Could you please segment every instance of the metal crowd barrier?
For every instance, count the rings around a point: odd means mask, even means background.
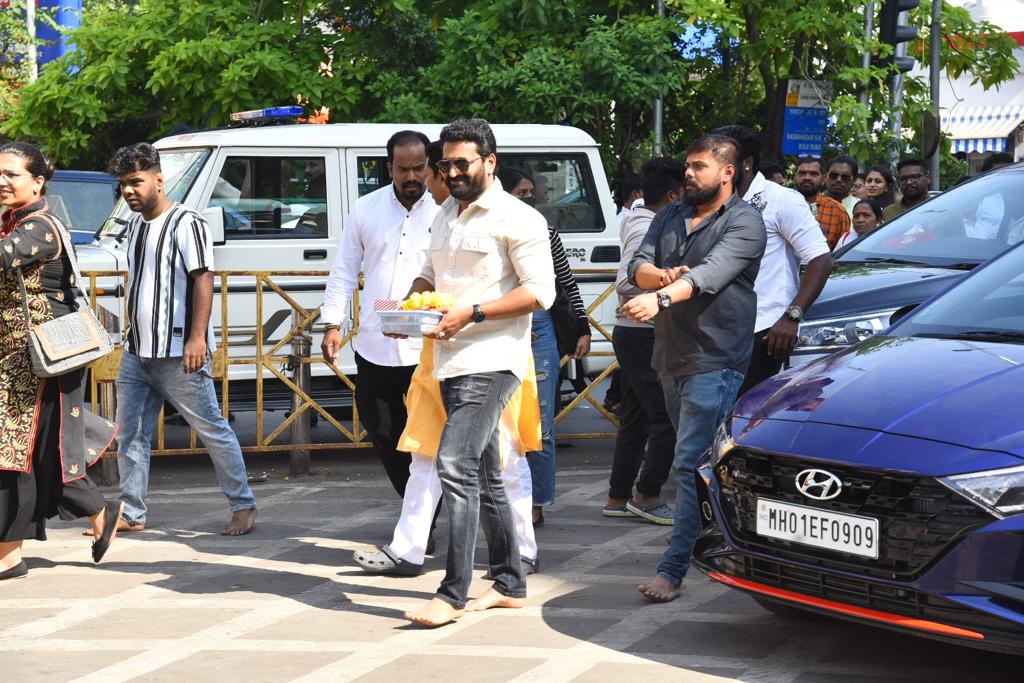
[[[353,400],[351,421],[339,420],[310,395],[312,364],[324,364],[354,393],[355,381],[335,365],[327,364],[313,344],[312,325],[319,318],[320,308],[305,308],[274,279],[285,277],[327,277],[328,271],[217,271],[214,276],[219,280],[221,317],[218,347],[213,359],[213,375],[220,383],[222,413],[228,417],[231,403],[229,366],[255,365],[256,444],[241,447],[244,453],[289,452],[291,474],[309,474],[311,451],[371,447],[366,431],[360,426],[358,410]],[[235,357],[229,354],[229,280],[233,278],[255,279],[255,355]],[[93,411],[114,420],[116,405],[114,381],[118,373],[121,351],[119,346],[115,352],[92,366],[89,385]],[[127,291],[127,273],[123,271],[87,271],[82,274],[89,279],[90,305],[103,323],[113,326],[114,313],[97,307],[97,297],[110,293],[122,295]],[[264,421],[264,369],[291,391],[292,399],[290,415],[267,435]],[[291,310],[291,327],[278,341],[264,339],[264,302],[267,293],[278,296]],[[591,380],[555,417],[556,426],[586,399],[616,428],[619,421],[591,395],[595,388],[609,377],[618,365],[614,358],[610,365]],[[201,454],[207,451],[197,445],[197,434],[191,429],[188,448],[167,447],[164,415],[161,411],[153,456]],[[313,442],[311,436],[312,411],[334,428],[343,439],[330,442]],[[615,291],[613,282],[587,308],[590,324],[595,332],[610,343],[612,334],[594,318],[594,312]],[[359,293],[356,289],[353,299],[355,325],[342,339],[342,348],[349,346],[358,329]],[[615,437],[615,431],[595,433],[557,434],[560,439],[590,439]],[[615,274],[615,269],[579,269],[578,274]],[[119,282],[112,290],[99,283],[101,279]],[[105,456],[109,470],[117,453],[109,451]],[[591,352],[592,357],[615,356],[612,351]],[[564,366],[572,359],[566,355],[560,362]],[[286,430],[289,437],[286,444],[280,441]],[[123,330],[124,320],[115,322]]]

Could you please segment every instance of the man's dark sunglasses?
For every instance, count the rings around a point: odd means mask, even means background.
[[[479,156],[473,159],[442,159],[437,162],[437,167],[441,174],[448,174],[452,167],[454,167],[461,173],[466,173],[471,165],[477,160],[484,158]]]
[[[903,183],[916,182],[928,174],[921,172],[918,173],[916,173],[904,176],[903,175],[899,176],[899,183]]]
[[[848,181],[852,179],[853,175],[848,173],[844,173],[835,171],[828,171],[828,178],[834,181],[839,180]]]

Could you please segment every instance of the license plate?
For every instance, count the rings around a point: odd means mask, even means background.
[[[797,543],[809,546],[843,552],[875,559],[879,557],[879,520],[872,518],[833,512],[805,506],[758,498],[756,531],[758,535]]]

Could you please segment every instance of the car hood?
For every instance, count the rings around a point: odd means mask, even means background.
[[[1024,345],[943,339],[932,339],[879,335],[849,349],[772,378],[748,392],[736,406],[736,415],[752,421],[777,420],[854,428],[860,430],[958,445],[969,449],[1004,452],[1024,459],[1024,423],[1018,411],[1024,396]]]
[[[863,313],[897,309],[908,305],[921,303],[965,275],[967,271],[937,267],[923,267],[881,263],[871,264],[838,261],[822,292],[805,315],[808,321],[842,317]]]

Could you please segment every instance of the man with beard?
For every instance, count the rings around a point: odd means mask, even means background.
[[[851,193],[858,176],[859,168],[858,162],[852,156],[841,154],[832,159],[829,164],[825,182],[825,194],[830,198],[840,202],[845,207],[852,218],[853,208],[860,199]]]
[[[405,617],[426,627],[440,626],[461,617],[464,613],[496,607],[517,608],[525,604],[526,584],[511,510],[502,481],[498,426],[500,415],[526,373],[531,352],[531,312],[551,307],[556,293],[554,271],[545,218],[533,208],[504,191],[494,175],[497,162],[495,137],[488,123],[481,119],[458,120],[441,130],[444,157],[438,164],[451,193],[431,227],[430,256],[409,292],[435,291],[451,295],[457,304],[443,310],[443,318],[428,337],[435,339],[433,376],[441,382],[441,396],[447,417],[437,454],[437,466],[449,522],[449,541],[445,576],[433,600]],[[478,525],[482,522],[487,539],[492,587],[467,605]]]
[[[391,184],[358,199],[346,223],[326,287],[321,318],[326,323],[322,349],[324,360],[335,363],[340,350],[343,325],[349,321],[349,306],[360,272],[364,270],[358,333],[353,342],[358,375],[355,392],[356,407],[394,489],[403,497],[409,476],[410,456],[395,449],[408,419],[404,399],[419,358],[422,342],[418,339],[397,340],[385,337],[381,331],[381,320],[371,304],[377,299],[401,299],[427,259],[430,236],[430,226],[439,208],[425,191],[429,139],[420,132],[406,130],[394,134],[387,142],[387,168],[393,180]]]
[[[821,159],[813,157],[804,157],[799,160],[794,179],[794,188],[802,194],[809,205],[826,239],[830,250],[834,249],[840,238],[851,229],[851,215],[841,203],[821,193],[824,178]]]
[[[927,200],[931,181],[931,177],[925,160],[920,158],[904,158],[897,163],[897,179],[902,193],[901,197],[888,207],[884,209],[883,220],[888,221],[896,217]]]
[[[759,172],[761,141],[753,129],[740,125],[727,125],[712,132],[733,138],[740,144],[742,158],[742,179],[737,182],[737,193],[761,213],[767,232],[767,241],[756,282],[757,310],[752,356],[739,395],[743,394],[756,384],[777,374],[795,346],[800,322],[821,291],[832,269],[830,249],[806,203],[798,192],[770,182]],[[800,272],[801,263],[806,267],[802,279]]]
[[[710,447],[717,427],[731,410],[750,360],[757,307],[754,285],[766,244],[766,228],[759,212],[734,193],[740,160],[738,144],[731,138],[711,134],[695,141],[687,150],[684,201],[670,204],[658,213],[628,267],[630,281],[648,292],[635,297],[622,306],[622,312],[637,322],[655,321],[655,340],[652,364],[661,377],[668,412],[677,432],[674,461],[677,489],[672,536],[653,581],[637,586],[640,592],[653,602],[668,602],[680,596],[680,585],[691,563],[693,544],[701,526],[693,470],[698,457]]]

